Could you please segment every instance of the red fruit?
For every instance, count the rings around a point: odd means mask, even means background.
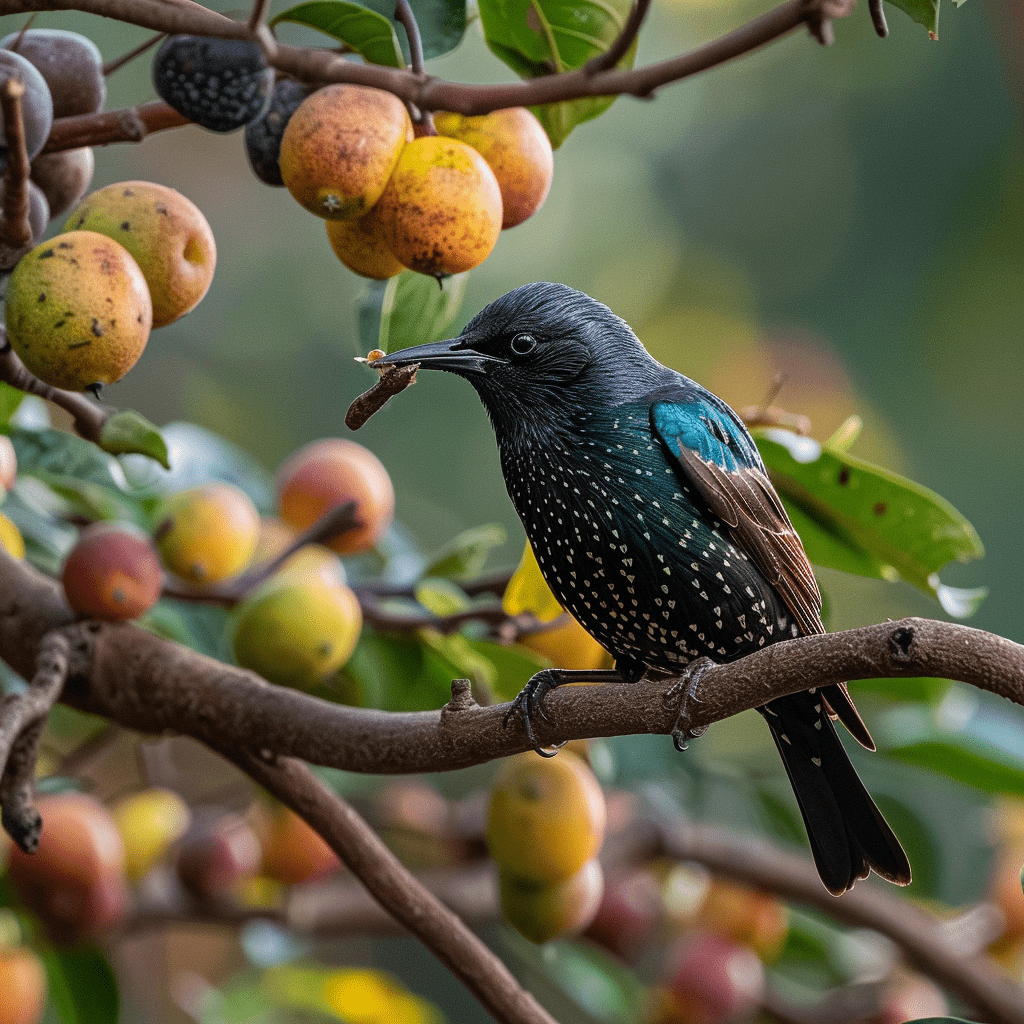
[[[240,816],[229,814],[214,822],[208,822],[196,828],[184,838],[180,845],[177,860],[177,870],[183,885],[197,896],[204,897],[222,895],[230,891],[240,881],[254,875],[259,868],[262,854],[258,838],[250,825]]]
[[[668,993],[658,1009],[657,1024],[722,1024],[749,1019],[761,1004],[765,983],[764,967],[753,950],[711,933],[698,933],[682,937],[670,947],[662,967],[661,982]]]
[[[17,470],[17,460],[15,450],[10,438],[5,435],[0,435],[0,487],[6,490],[13,488]]]
[[[393,519],[395,499],[393,487],[386,469],[373,453],[357,443],[342,439],[329,438],[310,443],[289,457],[278,470],[276,482],[280,517],[295,529],[304,530],[328,511],[351,500],[356,502],[356,515],[361,525],[336,536],[330,543],[331,548],[341,554],[349,554],[365,550],[373,546],[385,532]]]
[[[125,853],[122,839],[107,808],[93,797],[80,793],[65,793],[39,799],[37,806],[44,822],[39,846],[36,854],[27,854],[15,847],[11,849],[8,865],[9,874],[24,903],[40,917],[49,935],[55,942],[70,943],[93,936],[120,920],[126,908]]]
[[[162,585],[162,571],[160,561],[145,535],[122,523],[98,522],[85,528],[66,559],[62,572],[62,581],[68,602],[78,614],[86,617],[112,621],[136,618],[154,605],[160,596]]]
[[[626,960],[636,959],[659,930],[664,914],[661,883],[650,871],[637,870],[613,879],[607,883],[603,897],[594,919],[585,933],[586,937],[610,950]]]
[[[281,807],[273,819],[263,853],[262,873],[276,881],[288,884],[294,884],[322,877],[338,869],[340,865],[338,857],[321,836],[299,816],[287,808]]]
[[[16,948],[0,951],[0,1024],[37,1024],[42,1018],[45,1007],[47,987],[45,970],[39,958],[32,950],[25,948]]]

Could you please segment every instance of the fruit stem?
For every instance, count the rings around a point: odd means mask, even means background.
[[[407,0],[397,0],[394,17],[402,25],[408,40],[410,53],[411,69],[416,76],[421,76],[424,72],[424,61],[422,43],[420,32],[413,10]]]
[[[144,53],[165,37],[167,33],[158,33],[132,50],[104,64],[102,70],[103,76],[108,76]]]
[[[631,8],[630,13],[619,35],[607,51],[594,57],[584,65],[583,70],[590,75],[611,69],[622,59],[633,44],[650,7],[650,0],[635,0]]]
[[[14,259],[5,269],[9,269],[31,243],[32,234],[29,219],[29,184],[30,164],[26,147],[22,101],[26,86],[19,80],[9,77],[0,89],[0,107],[3,113],[4,137],[7,153],[7,161],[3,179],[3,201],[0,213],[0,239],[18,252],[2,255]]]

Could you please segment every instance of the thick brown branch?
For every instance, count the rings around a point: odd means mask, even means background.
[[[252,673],[217,662],[129,624],[105,624],[92,631],[76,626],[91,649],[91,672],[70,682],[62,698],[68,703],[144,733],[176,732],[239,749],[263,749],[346,770],[370,773],[399,774],[458,769],[529,749],[519,724],[502,724],[507,705],[408,713],[389,713],[338,705],[268,683]],[[924,619],[908,619],[775,644],[739,661],[707,668],[691,711],[691,727],[701,727],[814,683],[822,686],[850,679],[932,676],[961,680],[1024,705],[1024,647],[974,628]],[[664,702],[665,682],[558,688],[545,699],[551,722],[536,721],[537,736],[544,744],[575,737],[671,732],[678,710]],[[36,648],[44,634],[72,619],[54,582],[0,551],[0,656],[24,676],[33,674]]]
[[[43,152],[47,153],[91,146],[105,145],[118,142],[138,142],[155,132],[191,124],[189,120],[162,101],[154,100],[131,107],[91,114],[62,118],[55,121]]]
[[[553,1018],[516,981],[503,963],[453,912],[446,907],[414,877],[348,803],[325,787],[304,763],[286,757],[271,763],[238,749],[220,747],[220,751],[315,828],[375,899],[443,962],[499,1021],[517,1024],[556,1024]]]

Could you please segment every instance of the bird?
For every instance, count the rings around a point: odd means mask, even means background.
[[[699,685],[698,666],[735,661],[775,642],[824,632],[821,596],[808,558],[743,421],[725,402],[696,382],[652,358],[630,326],[603,303],[562,283],[539,282],[516,287],[479,311],[455,339],[413,346],[382,356],[372,366],[414,366],[451,372],[469,381],[482,401],[495,433],[504,481],[544,577],[557,599],[614,658],[613,670],[544,670],[532,678],[515,702],[536,750],[531,720],[549,689],[563,683],[691,677]],[[875,749],[869,733],[843,683],[772,699],[758,709],[766,721],[794,790],[818,873],[826,889],[837,897],[871,872],[898,885],[910,884],[911,869],[905,852],[856,773],[832,721],[837,717],[862,746]]]

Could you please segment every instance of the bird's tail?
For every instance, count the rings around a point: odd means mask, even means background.
[[[889,881],[903,886],[911,881],[911,869],[905,853],[858,776],[836,732],[820,694],[808,691],[773,700],[760,709],[766,720],[783,761],[800,808],[817,870],[826,888],[835,896],[843,893],[872,870]]]

